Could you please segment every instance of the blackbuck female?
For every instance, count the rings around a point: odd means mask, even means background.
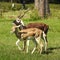
[[[46,34],[45,38],[42,37],[43,41],[44,39],[45,44],[45,52],[47,49],[47,45],[48,43],[47,38],[47,34],[49,27],[47,24],[41,23],[30,23],[25,26],[22,20],[17,19],[13,21],[14,25],[15,23],[17,27],[18,26],[20,25],[19,29],[20,27],[21,31],[22,29],[35,28],[41,29],[43,32],[44,30],[45,36]],[[25,41],[24,44],[26,43]]]
[[[26,52],[28,53],[28,49],[30,38],[33,37],[34,38],[33,41],[35,44],[35,46],[31,53],[33,54],[34,50],[35,52],[36,46],[40,46],[39,47],[40,54],[42,52],[43,44],[40,39],[42,36],[45,40],[45,36],[46,36],[44,32],[42,30],[35,28],[31,28],[20,30],[19,31],[19,26],[17,26],[14,24],[12,28],[12,31],[10,32],[14,32],[17,38],[18,38],[18,42],[17,40],[16,44],[18,47],[20,51],[21,49],[18,44],[20,40],[26,41],[27,45],[27,46],[26,50],[27,48]]]

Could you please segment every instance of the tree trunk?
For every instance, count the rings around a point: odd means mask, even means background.
[[[12,0],[11,0],[11,4],[12,2]]]
[[[38,12],[40,17],[44,17],[45,16],[44,7],[44,0],[40,0],[39,3],[40,1],[39,7],[39,11]]]
[[[40,17],[44,17],[50,15],[50,10],[48,0],[35,0],[35,9],[38,9],[38,13]]]
[[[50,15],[50,11],[49,4],[48,0],[46,0],[45,3],[46,8],[45,6],[46,11],[46,15]]]
[[[39,0],[35,0],[35,9],[37,9],[38,11],[39,6],[39,2],[38,4]]]

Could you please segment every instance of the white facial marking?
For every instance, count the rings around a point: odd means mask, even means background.
[[[18,28],[22,25],[17,25],[19,26],[15,26]]]
[[[20,21],[18,17],[16,20],[16,22],[18,22],[19,24]]]

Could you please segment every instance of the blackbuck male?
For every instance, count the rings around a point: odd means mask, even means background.
[[[12,31],[10,32],[14,32],[17,38],[18,38],[18,42],[17,40],[16,44],[18,47],[20,51],[22,49],[20,48],[18,43],[19,43],[20,40],[26,41],[27,45],[26,51],[28,54],[28,49],[30,38],[33,37],[34,38],[33,41],[35,44],[35,46],[31,53],[34,54],[32,53],[36,50],[36,46],[39,46],[39,50],[41,54],[42,52],[43,44],[40,39],[41,39],[42,36],[45,40],[45,36],[46,36],[44,32],[41,30],[37,28],[31,28],[20,30],[19,29],[20,26],[16,26],[16,24],[13,24]]]
[[[15,23],[17,27],[18,26],[20,25],[19,29],[21,30],[24,29],[33,28],[37,28],[43,31],[44,31],[45,35],[46,35],[45,38],[42,37],[43,41],[44,39],[45,44],[45,52],[47,50],[48,40],[47,39],[47,35],[49,27],[47,24],[41,23],[30,23],[25,26],[22,20],[17,19],[13,21],[14,25]],[[23,43],[26,44],[26,42]],[[25,48],[25,47],[24,46],[24,48]]]

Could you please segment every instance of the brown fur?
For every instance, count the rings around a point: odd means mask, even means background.
[[[19,31],[19,32],[23,34],[22,36],[26,38],[26,37],[31,36],[39,37],[37,36],[42,35],[42,33],[43,31],[39,29],[35,28],[28,28],[30,29],[26,29]],[[25,34],[24,35],[24,33],[25,33]]]
[[[28,28],[38,28],[45,32],[45,34],[47,34],[49,27],[47,24],[41,23],[29,23],[29,24],[25,26]]]

